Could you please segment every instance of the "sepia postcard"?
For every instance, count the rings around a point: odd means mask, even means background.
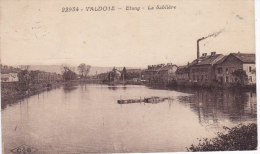
[[[116,153],[211,152],[237,152],[258,153],[258,124],[256,84],[257,80],[256,75],[255,0],[68,0],[0,0],[0,49],[1,85],[1,152],[5,154],[67,154],[100,153]]]

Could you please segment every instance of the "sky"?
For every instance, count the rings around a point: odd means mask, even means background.
[[[255,53],[254,32],[254,6],[252,0],[165,0],[158,1],[138,0],[61,0],[0,0],[0,47],[1,63],[6,65],[61,64],[68,64],[77,65],[81,63],[85,63],[92,66],[119,67],[125,66],[130,67],[146,67],[147,65],[165,63],[173,63],[179,65],[184,65],[196,58],[196,40],[204,36],[223,30],[223,32],[216,37],[212,37],[202,41],[200,44],[200,54],[214,51],[218,53],[226,55],[232,52],[251,53]],[[61,12],[62,7],[71,6],[77,6],[81,8],[88,6],[106,6],[104,5],[120,7],[123,9],[110,12]],[[145,10],[135,11],[126,11],[125,6],[140,6],[146,8],[149,6],[161,5],[163,4],[172,5],[176,6],[176,10],[157,10],[149,11]]]

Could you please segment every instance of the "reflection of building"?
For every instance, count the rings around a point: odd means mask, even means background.
[[[221,121],[226,121],[226,120],[242,122],[244,120],[253,120],[255,119],[257,115],[256,110],[257,109],[256,104],[256,93],[254,92],[244,92],[237,90],[196,90],[195,95],[191,97],[190,103],[191,107],[198,115],[199,120],[201,123],[205,123],[207,124],[211,122],[217,123]]]
[[[222,84],[230,84],[239,82],[243,82],[240,80],[246,80],[245,83],[246,84],[253,85],[251,84],[256,84],[256,80],[255,63],[255,54],[236,53],[232,53],[227,56],[226,56],[216,64],[216,68],[215,72],[217,81]],[[238,75],[234,75],[233,71],[234,72],[238,70],[242,70],[246,73],[247,77],[247,79],[243,79],[245,78],[239,76],[239,73]]]
[[[145,70],[143,74],[143,79],[148,81],[148,82],[152,84],[156,84],[163,85],[168,84],[177,78],[175,73],[178,67],[176,65],[169,63],[167,65],[163,64],[148,66],[148,69]]]

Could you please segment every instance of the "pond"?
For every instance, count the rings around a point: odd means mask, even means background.
[[[224,90],[213,91],[207,90],[173,90],[151,89],[145,86],[137,86],[131,85],[123,86],[115,86],[88,84],[84,84],[66,87],[61,87],[32,96],[14,104],[8,105],[2,110],[2,134],[3,146],[5,153],[9,153],[13,149],[25,144],[38,150],[38,153],[65,153],[110,152],[147,152],[186,151],[185,147],[189,147],[193,143],[198,143],[198,138],[209,137],[207,138],[215,137],[217,132],[224,131],[223,126],[231,127],[241,123],[256,123],[256,93],[248,91],[247,92]],[[152,97],[152,96],[167,97],[171,97],[172,99],[157,103],[144,103],[118,104],[116,100],[123,99],[134,99]]]

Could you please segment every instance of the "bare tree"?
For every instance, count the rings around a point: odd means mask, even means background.
[[[91,66],[89,65],[84,64],[86,63],[82,63],[78,66],[78,70],[81,75],[82,79],[84,77],[86,77],[90,70]]]

